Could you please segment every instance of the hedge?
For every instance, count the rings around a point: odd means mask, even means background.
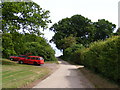
[[[100,41],[92,43],[89,48],[87,48],[77,53],[81,54],[80,55],[79,59],[79,63],[81,60],[82,64],[83,64],[88,68],[98,73],[100,73],[104,76],[110,79],[115,81],[116,82],[120,84],[120,36],[116,36],[112,37],[104,41]]]

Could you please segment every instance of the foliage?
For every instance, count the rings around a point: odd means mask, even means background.
[[[86,49],[80,52],[81,54],[82,52],[82,57],[79,57],[79,60],[82,60],[82,62],[85,66],[94,71],[98,73],[100,73],[106,77],[119,83],[120,84],[120,59],[119,60],[120,56],[119,58],[120,54],[119,56],[120,52],[120,36],[115,36],[111,38],[110,38],[105,41],[101,41],[92,43],[89,48]]]
[[[63,50],[61,49],[65,49],[64,48],[60,46],[64,44],[63,43],[61,40],[63,40],[63,39],[68,37],[72,35],[73,35],[74,39],[75,37],[77,41],[77,43],[80,43],[84,45],[90,42],[91,41],[92,41],[90,37],[89,36],[93,37],[92,35],[94,34],[92,34],[94,31],[94,26],[92,24],[91,20],[88,20],[90,19],[84,17],[80,15],[75,15],[70,18],[66,18],[59,21],[59,22],[54,24],[50,29],[51,30],[55,32],[55,34],[52,39],[51,41],[52,41],[56,44],[57,48]]]
[[[15,52],[19,55],[20,54],[24,54],[25,46],[24,36],[25,37],[23,34],[18,34],[20,33],[16,32],[11,34],[12,36],[12,40],[14,47]]]
[[[98,20],[98,22],[93,22],[89,19],[84,17],[84,16],[79,15],[75,15],[70,18],[66,18],[61,20],[57,23],[56,23],[49,29],[55,32],[55,34],[51,40],[51,41],[55,43],[58,49],[63,50],[64,48],[63,46],[65,42],[63,42],[64,39],[69,37],[69,36],[73,35],[73,36],[76,40],[77,45],[78,44],[82,44],[87,47],[88,47],[90,43],[98,40],[103,40],[109,37],[112,33],[116,26],[110,22],[104,19]]]
[[[62,47],[63,45],[63,49],[65,49],[72,46],[72,45],[76,44],[76,38],[71,35],[67,37],[66,36],[63,40],[62,39],[63,43]]]
[[[120,36],[114,36],[112,37],[107,39],[103,41],[103,40],[92,43],[90,45],[88,48],[83,47],[83,45],[80,45],[76,44],[66,49],[65,50],[65,54],[61,57],[64,59],[77,64],[81,64],[88,68],[89,69],[97,73],[99,73],[105,77],[107,77],[107,78],[116,82],[119,84],[120,84]]]
[[[8,32],[12,33],[17,32],[21,32],[22,30],[22,33],[33,33],[39,35],[40,35],[40,29],[44,29],[47,28],[47,23],[49,23],[52,21],[48,20],[49,16],[49,11],[46,10],[46,11],[41,8],[40,6],[33,2],[2,2],[1,6],[2,8],[2,32],[4,33],[8,33]]]
[[[120,28],[118,28],[116,33],[113,34],[115,35],[120,35]]]
[[[102,19],[100,20],[99,18],[98,22],[94,22],[94,27],[95,25],[96,30],[94,34],[95,34],[94,37],[94,41],[101,40],[105,40],[105,39],[110,37],[110,35],[112,35],[114,28],[115,30],[116,25],[111,23],[111,22],[108,21],[104,19]]]
[[[2,49],[3,57],[8,57],[12,54],[16,54],[16,53],[14,49],[14,45],[12,39],[12,35],[8,33],[7,34],[3,34],[2,37]]]
[[[55,52],[47,42],[46,44],[46,40],[43,38],[39,36],[33,35],[35,34],[30,34],[26,33],[24,36],[24,34],[14,33],[15,34],[5,33],[7,34],[3,34],[3,38],[2,43],[3,41],[2,45],[3,43],[3,52],[2,50],[3,54],[3,57],[6,58],[7,58],[11,55],[18,55],[23,54],[32,53],[32,55],[41,56],[43,56],[45,60],[52,61],[56,60],[55,55],[54,56]]]
[[[79,51],[83,50],[85,47],[81,44],[74,44],[74,45],[70,47],[65,49],[65,52],[63,57],[64,59],[69,61],[72,62],[79,64],[81,64],[81,61],[79,59],[80,55]]]
[[[52,21],[48,20],[49,16],[49,11],[45,10],[43,10],[40,6],[33,2],[2,2],[1,6],[2,10],[2,31],[3,35],[2,44],[3,48],[2,50],[4,59],[5,58],[7,58],[12,55],[18,55],[23,54],[32,53],[32,55],[43,56],[45,60],[53,61],[56,60],[55,55],[54,56],[55,52],[54,51],[44,38],[43,39],[40,35],[40,30],[43,29],[47,28],[47,24],[51,22]]]
[[[44,46],[44,42],[43,45],[38,42],[29,42],[27,43],[26,44],[26,48],[25,52],[28,53],[32,53],[32,55],[40,56],[44,57],[45,61],[48,60],[46,61],[51,61],[56,60],[55,55],[54,57],[55,52],[54,51],[50,46],[51,45]]]
[[[70,35],[70,36],[63,38],[65,39],[59,40],[60,41],[56,43],[59,43],[56,45],[60,45],[59,48],[63,48],[63,52],[64,54],[64,50],[69,47],[74,46],[72,45],[76,44],[76,39],[77,38],[73,37],[73,35]]]

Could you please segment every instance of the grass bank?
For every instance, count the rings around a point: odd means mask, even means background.
[[[113,82],[112,82],[108,79],[101,76],[101,75],[94,72],[86,68],[81,68],[79,69],[83,74],[95,87],[96,88],[112,88],[110,89],[115,88],[120,88],[120,86],[119,86]]]
[[[2,64],[2,88],[18,88],[23,87],[35,81],[36,80],[41,79],[47,76],[50,72],[51,71],[47,68],[39,66],[29,65],[22,64],[22,65],[12,61],[5,59],[3,59],[2,62],[3,66]]]

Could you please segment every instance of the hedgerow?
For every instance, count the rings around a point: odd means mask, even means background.
[[[100,41],[92,43],[89,48],[83,50],[78,53],[81,53],[81,57],[79,57],[79,61],[80,60],[82,61],[82,65],[83,64],[88,68],[98,73],[100,73],[104,76],[119,83],[120,85],[120,36],[115,36],[113,37],[108,39],[104,41]]]
[[[63,57],[62,58],[71,62],[75,62],[74,63],[85,65],[84,66],[93,71],[102,75],[107,78],[120,84],[120,36],[114,36],[110,38],[109,38],[104,41],[100,41],[94,42],[90,44],[89,48],[85,48],[84,46],[77,44],[73,45],[73,46],[66,49],[65,48],[65,53]]]

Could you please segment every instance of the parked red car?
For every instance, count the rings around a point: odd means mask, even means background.
[[[27,56],[25,55],[21,55],[17,56],[10,56],[9,59],[13,61],[13,60],[17,61],[21,58],[27,58]]]
[[[40,65],[44,64],[44,59],[42,57],[38,56],[28,56],[27,58],[23,58],[19,59],[19,63],[21,64],[25,63],[28,64]]]

